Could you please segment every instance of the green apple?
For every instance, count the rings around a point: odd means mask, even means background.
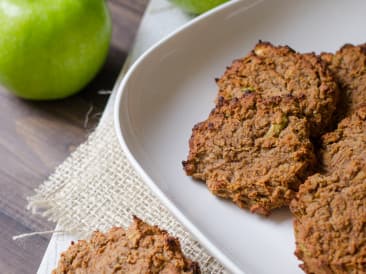
[[[23,98],[39,100],[64,98],[81,90],[96,74],[103,64],[108,51],[111,35],[111,22],[107,6],[104,0],[0,0],[0,83],[15,94]]]
[[[174,3],[180,7],[184,10],[189,13],[196,14],[200,14],[209,10],[223,3],[229,1],[227,0],[169,0]]]

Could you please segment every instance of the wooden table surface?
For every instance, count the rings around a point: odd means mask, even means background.
[[[27,203],[26,197],[34,194],[33,190],[49,176],[55,168],[59,164],[84,140],[96,125],[109,96],[99,94],[98,90],[107,90],[112,88],[127,55],[148,0],[109,0],[108,2],[113,22],[113,30],[112,41],[109,55],[105,65],[99,74],[81,93],[68,99],[51,102],[32,102],[19,99],[8,93],[5,89],[0,87],[0,106],[1,110],[0,121],[0,262],[0,272],[9,274],[16,273],[36,273],[51,236],[37,236],[16,241],[12,241],[12,236],[36,231],[52,230],[56,225],[38,216],[34,216],[25,208]],[[92,106],[92,111],[89,116],[89,121],[85,125],[85,117]]]

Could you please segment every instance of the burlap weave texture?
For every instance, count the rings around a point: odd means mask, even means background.
[[[180,239],[183,248],[188,257],[199,262],[204,273],[225,273],[224,268],[212,257],[207,253],[177,221],[150,191],[131,166],[121,149],[114,131],[112,114],[108,114],[106,118],[89,137],[87,141],[78,148],[64,163],[60,165],[47,181],[38,188],[35,195],[29,199],[29,209],[39,213],[51,220],[57,222],[62,229],[85,237],[90,232],[97,229],[105,231],[114,226],[128,226],[131,221],[133,214],[152,224],[156,224]]]

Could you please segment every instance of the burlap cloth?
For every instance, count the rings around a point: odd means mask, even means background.
[[[38,213],[52,221],[57,222],[59,227],[63,230],[86,237],[92,231],[98,229],[104,231],[113,226],[129,226],[133,214],[152,224],[156,224],[180,239],[183,248],[188,257],[199,262],[204,273],[224,273],[224,268],[202,248],[157,199],[136,173],[126,158],[118,142],[114,129],[112,111],[107,111],[103,120],[89,137],[86,142],[77,148],[55,171],[39,188],[35,190],[36,194],[29,198],[29,207],[33,212]]]

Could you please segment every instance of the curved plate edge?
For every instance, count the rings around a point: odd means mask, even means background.
[[[154,182],[141,166],[130,151],[122,133],[122,127],[120,119],[120,112],[122,104],[122,96],[126,85],[133,73],[146,56],[147,56],[166,42],[174,37],[178,33],[194,25],[212,15],[220,12],[226,9],[232,8],[239,4],[251,1],[232,1],[222,5],[192,20],[158,42],[141,55],[131,67],[120,84],[117,88],[117,93],[114,108],[114,127],[120,144],[129,161],[144,181],[157,197],[168,209],[175,217],[202,245],[210,254],[216,258],[229,270],[234,273],[245,273],[213,244],[207,238],[170,200],[157,186]],[[258,0],[256,4],[263,1],[264,0]],[[248,8],[252,6],[251,4]]]

